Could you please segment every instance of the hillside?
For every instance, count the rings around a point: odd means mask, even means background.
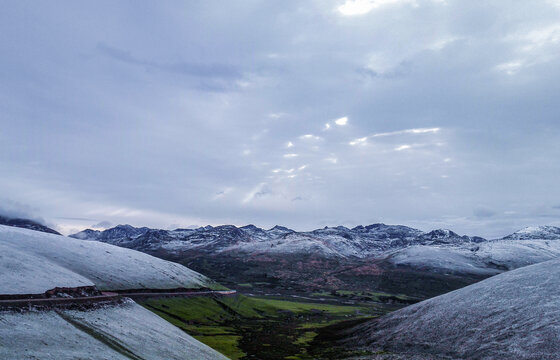
[[[123,291],[131,290],[146,291],[177,289],[198,289],[218,286],[207,278],[180,265],[155,258],[145,254],[103,243],[87,242],[31,230],[4,226],[0,226],[0,321],[0,359],[74,359],[78,358],[99,359],[226,359],[222,355],[196,340],[161,318],[130,300],[121,298],[114,293],[101,292],[102,290]]]
[[[72,272],[92,282],[101,290],[116,290],[149,288],[154,289],[195,288],[211,287],[216,285],[206,277],[183,266],[136,251],[98,242],[86,242],[66,237],[29,230],[0,225],[0,246],[10,252],[12,257],[5,255],[6,261],[13,261],[29,268],[38,276],[49,273],[44,271],[44,267],[52,268],[65,273]],[[15,275],[19,267],[14,265],[14,267],[1,272]],[[8,263],[3,261],[0,265],[8,267]],[[49,275],[46,280],[55,281],[57,279],[48,279]],[[67,277],[62,280],[67,282]]]
[[[560,348],[560,310],[557,305],[560,301],[560,260],[553,260],[505,273],[441,296],[430,299],[408,307],[354,328],[345,343],[352,347],[359,346],[364,347],[373,352],[383,352],[411,358],[416,355],[420,358],[509,359],[557,359]],[[389,355],[365,357],[366,358],[393,358]]]

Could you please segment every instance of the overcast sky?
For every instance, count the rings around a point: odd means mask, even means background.
[[[3,213],[39,217],[67,234],[92,225],[100,228],[121,223],[165,228],[224,224],[270,226],[281,224],[299,230],[338,225],[352,226],[379,222],[410,225],[425,230],[444,227],[463,233],[491,237],[502,236],[528,225],[560,224],[560,1],[345,0],[277,1],[26,1],[3,1],[0,13],[0,208]]]

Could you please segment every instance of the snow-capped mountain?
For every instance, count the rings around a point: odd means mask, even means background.
[[[481,241],[477,238],[471,238],[471,241],[461,241],[454,243],[450,246],[441,246],[437,243],[431,244],[436,246],[412,246],[387,253],[387,260],[394,265],[426,269],[443,273],[465,273],[493,275],[507,270],[511,270],[525,266],[546,261],[560,257],[560,228],[551,226],[541,226],[537,227],[528,227],[500,239],[489,241]]]
[[[400,225],[373,224],[366,226],[360,226],[350,229],[342,226],[319,229],[308,232],[297,232],[286,227],[276,226],[267,230],[251,225],[240,227],[226,225],[214,227],[208,226],[195,229],[158,230],[121,225],[104,231],[86,230],[70,236],[81,240],[95,240],[145,251],[156,251],[162,249],[168,251],[182,252],[187,251],[201,251],[206,253],[237,252],[256,254],[260,253],[279,254],[308,253],[334,257],[355,257],[362,258],[382,253],[389,250],[403,248],[414,245],[455,244],[484,242],[485,238],[460,236],[449,230],[435,230],[426,234],[420,230]]]
[[[503,238],[503,239],[508,240],[533,240],[537,239],[544,240],[560,240],[560,228],[553,226],[536,226],[534,227],[527,227],[516,232],[510,235]]]
[[[270,283],[289,289],[324,289],[345,287],[359,289],[367,288],[424,297],[433,296],[462,287],[500,273],[560,257],[560,242],[553,236],[555,229],[551,227],[540,227],[538,231],[524,230],[498,240],[486,240],[480,237],[462,236],[448,229],[439,229],[427,232],[401,225],[374,224],[366,226],[358,226],[351,229],[342,226],[328,227],[307,232],[299,232],[279,226],[267,230],[251,225],[240,227],[230,225],[192,229],[160,230],[151,229],[147,231],[121,225],[118,232],[111,229],[98,233],[85,231],[72,236],[88,240],[88,232],[94,236],[89,239],[107,242],[145,252],[166,259],[182,263],[231,287],[247,282]],[[544,237],[546,239],[530,239],[529,234],[534,238]],[[523,240],[514,239],[522,234]]]
[[[424,234],[421,234],[418,238],[422,240],[422,245],[440,245],[449,244],[462,245],[470,243],[480,243],[487,241],[484,238],[476,236],[472,237],[464,235],[465,236],[461,236],[450,230],[446,229],[437,229]]]

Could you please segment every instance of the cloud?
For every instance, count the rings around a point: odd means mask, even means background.
[[[113,225],[111,222],[107,221],[102,221],[90,226],[95,229],[107,229],[113,227]]]
[[[42,224],[45,224],[45,220],[42,218],[37,216],[38,209],[32,207],[23,203],[4,198],[0,198],[0,215],[9,218],[15,218],[28,219],[36,221]]]
[[[244,84],[248,84],[244,77],[242,72],[237,68],[228,64],[218,63],[195,63],[185,62],[163,63],[151,60],[145,60],[131,55],[130,52],[113,47],[103,43],[99,43],[96,48],[100,53],[118,61],[128,64],[143,67],[143,68],[156,70],[172,74],[176,74],[199,79],[203,81],[199,88],[207,90],[220,90],[233,89],[237,87],[245,87]]]
[[[485,207],[478,207],[473,210],[473,212],[474,216],[478,218],[489,218],[494,216],[495,214],[496,216],[496,212],[492,210]]]
[[[380,133],[376,133],[369,136],[371,137],[378,137],[393,136],[407,134],[420,134],[437,133],[442,129],[435,127],[437,128],[418,128],[408,129],[390,132]]]
[[[359,145],[363,145],[367,143],[368,137],[361,137],[363,138],[358,138],[353,140],[349,142],[349,145],[354,146]]]
[[[300,136],[300,139],[305,140],[313,140],[315,141],[322,140],[322,138],[318,136],[310,134],[308,134]]]
[[[397,151],[400,151],[407,150],[412,148],[412,146],[407,144],[406,144],[398,146],[393,150]]]
[[[344,117],[339,118],[334,121],[336,125],[340,126],[344,126],[347,125],[348,121],[348,117],[344,116]]]
[[[418,1],[244,2],[215,5],[209,2],[137,3],[100,1],[71,6],[55,3],[9,2],[0,13],[1,69],[5,69],[0,86],[0,167],[0,197],[10,198],[68,229],[86,227],[102,219],[115,223],[164,227],[170,224],[281,224],[311,230],[322,221],[348,220],[356,224],[378,221],[430,227],[443,223],[457,231],[498,233],[525,224],[560,221],[536,215],[554,213],[550,199],[558,198],[560,104],[556,98],[560,68],[557,1],[501,2],[489,6],[457,1]],[[472,211],[481,205],[497,212],[493,217],[477,218]],[[244,203],[244,199],[261,183],[267,183]],[[348,117],[345,127],[335,122]],[[517,212],[506,216],[500,209]],[[549,210],[532,211],[537,205]],[[412,148],[394,151],[405,144]],[[305,201],[290,201],[300,195]]]
[[[346,16],[350,16],[363,15],[368,13],[375,9],[382,7],[382,6],[407,2],[408,1],[402,0],[346,0],[344,4],[340,5],[337,9],[342,15]]]

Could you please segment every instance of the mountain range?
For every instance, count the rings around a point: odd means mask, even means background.
[[[445,228],[427,232],[401,225],[374,224],[351,228],[341,226],[324,228],[306,232],[298,232],[282,226],[264,229],[251,225],[237,227],[232,225],[208,226],[192,229],[161,230],[121,225],[102,231],[88,229],[70,236],[82,240],[99,241],[137,250],[185,265],[230,287],[243,291],[237,284],[249,284],[251,292],[268,292],[272,291],[301,292],[338,289],[384,291],[423,299],[457,289],[502,272],[560,257],[560,228],[549,226],[529,227],[499,239],[488,240],[481,237],[461,235]]]
[[[195,251],[209,253],[225,253],[238,252],[250,254],[288,254],[299,253],[314,254],[326,257],[350,257],[363,258],[378,255],[390,250],[400,249],[416,245],[441,245],[474,244],[488,241],[480,237],[461,236],[450,230],[440,229],[427,232],[401,225],[372,224],[367,226],[358,226],[350,229],[343,226],[327,227],[307,232],[298,232],[282,226],[276,226],[267,230],[251,225],[240,227],[230,225],[201,227],[196,229],[187,229],[165,230],[133,227],[129,225],[121,225],[102,231],[88,229],[69,236],[84,240],[94,240],[144,251],[164,250],[172,253],[176,252]]]

